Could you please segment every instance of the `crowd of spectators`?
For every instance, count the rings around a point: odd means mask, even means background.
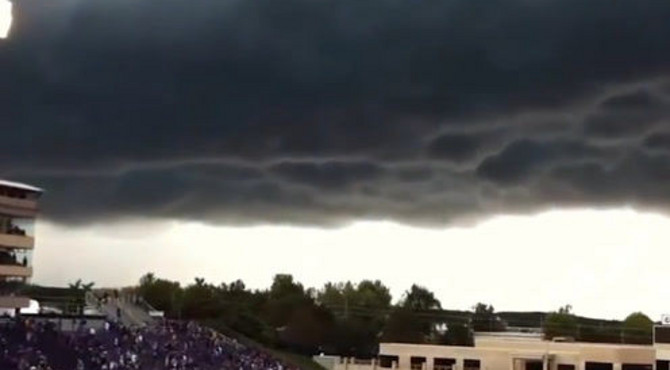
[[[103,329],[82,328],[71,332],[60,332],[53,324],[33,322],[29,320],[12,320],[0,325],[0,369],[5,370],[216,370],[220,369],[243,370],[291,370],[288,366],[259,349],[244,345],[233,339],[191,322],[166,321],[141,328],[129,328],[113,322],[106,322]]]

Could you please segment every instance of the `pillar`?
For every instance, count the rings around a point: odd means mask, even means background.
[[[410,356],[400,356],[398,360],[398,365],[397,363],[398,368],[405,370],[406,369],[411,369],[411,363]]]
[[[463,370],[464,368],[464,362],[463,358],[457,358],[456,361],[454,368],[454,370]]]

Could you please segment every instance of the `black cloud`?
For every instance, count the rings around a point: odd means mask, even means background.
[[[660,125],[670,114],[670,102],[645,90],[640,90],[613,96],[600,103],[600,109],[586,118],[584,128],[587,135],[605,138],[613,138],[628,137],[643,134],[656,125]]]
[[[656,149],[665,150],[670,152],[670,132],[655,132],[646,137],[644,141],[644,147],[651,149]]]
[[[437,159],[444,159],[459,162],[473,158],[477,153],[481,145],[481,139],[475,135],[457,134],[445,134],[435,139],[429,144],[427,149],[430,156]]]
[[[577,162],[605,157],[605,150],[581,142],[561,140],[549,141],[535,141],[527,139],[523,139],[513,142],[498,154],[492,155],[484,160],[477,169],[477,174],[482,178],[503,185],[512,185],[530,179],[531,175],[545,170],[555,164],[564,161],[573,161]]]
[[[14,2],[15,23],[9,39],[0,42],[0,84],[5,92],[0,101],[0,176],[32,182],[49,190],[44,202],[45,217],[64,222],[88,222],[120,217],[167,217],[231,223],[266,222],[336,224],[362,218],[392,219],[409,223],[437,224],[494,213],[535,210],[557,204],[590,206],[632,204],[656,208],[669,202],[661,183],[667,169],[670,59],[666,37],[670,32],[670,4],[665,0],[630,2],[555,0],[532,2],[521,0],[414,2],[379,0],[366,1],[120,0],[23,0]]]

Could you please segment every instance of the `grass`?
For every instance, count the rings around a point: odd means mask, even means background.
[[[213,320],[206,320],[201,323],[223,334],[236,339],[246,345],[264,350],[283,362],[289,364],[302,370],[326,370],[322,366],[315,362],[309,357],[294,353],[268,347],[231,329],[220,322]]]

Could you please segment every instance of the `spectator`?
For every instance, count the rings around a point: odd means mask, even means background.
[[[68,333],[57,332],[54,325],[24,321],[18,321],[0,328],[0,370],[21,370],[34,368],[38,370],[86,370],[90,369],[123,370],[213,370],[221,369],[249,370],[282,370],[290,368],[262,351],[243,345],[235,340],[193,323],[166,321],[160,324],[139,328],[131,328],[110,322],[105,325],[105,330],[97,331],[93,330]]]

